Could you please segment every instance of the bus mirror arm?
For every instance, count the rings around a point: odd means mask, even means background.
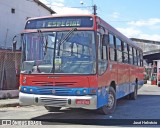
[[[15,38],[18,36],[15,35],[12,40],[12,51],[16,51],[17,40],[16,42],[15,39]]]

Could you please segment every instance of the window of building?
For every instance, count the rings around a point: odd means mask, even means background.
[[[13,7],[11,10],[11,13],[15,14],[13,13],[15,13],[15,9]]]

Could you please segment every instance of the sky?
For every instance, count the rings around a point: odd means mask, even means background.
[[[108,23],[125,35],[129,38],[134,38],[145,39],[149,40],[160,41],[160,0],[39,0],[42,2],[53,9],[57,14],[88,14],[93,13],[92,7],[91,6],[95,4],[97,5],[97,15],[103,19]]]

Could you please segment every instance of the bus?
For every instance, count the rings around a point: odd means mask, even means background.
[[[57,112],[63,107],[76,108],[80,108],[92,110],[97,110],[103,114],[110,114],[115,111],[117,99],[127,96],[130,99],[135,100],[137,97],[137,92],[139,88],[143,86],[144,75],[143,60],[143,53],[141,48],[106,22],[96,15],[92,14],[78,15],[56,15],[51,16],[34,18],[27,19],[24,31],[20,34],[21,38],[21,48],[22,52],[19,94],[19,100],[21,105],[37,105],[44,106],[49,111]]]

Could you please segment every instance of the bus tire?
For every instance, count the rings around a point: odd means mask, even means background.
[[[117,103],[115,91],[113,87],[110,87],[109,90],[108,100],[108,104],[98,109],[98,110],[100,113],[105,115],[110,114],[114,112],[116,107],[116,101]]]
[[[60,110],[61,108],[62,107],[57,107],[47,106],[43,106],[50,112],[56,112]]]
[[[133,91],[130,95],[129,93],[129,99],[132,100],[136,100],[137,98],[138,87],[136,83],[136,85],[134,89],[134,93]]]

